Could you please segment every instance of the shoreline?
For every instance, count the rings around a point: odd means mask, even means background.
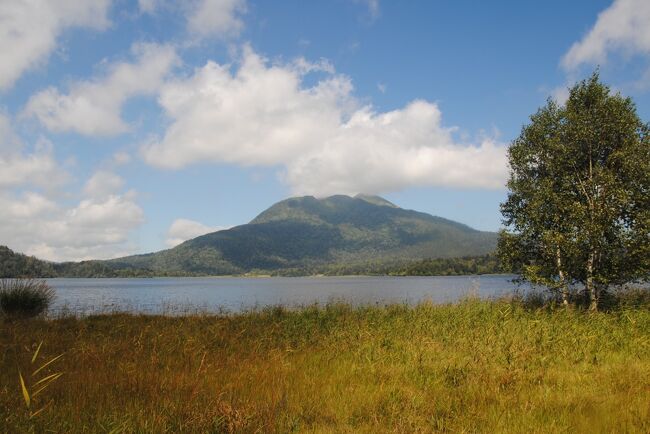
[[[258,275],[245,274],[241,275],[208,275],[186,276],[139,276],[125,277],[121,276],[115,277],[103,277],[99,276],[91,277],[81,277],[77,276],[69,277],[28,277],[35,279],[44,279],[48,280],[61,279],[168,279],[199,279],[240,278],[244,279],[249,278],[279,278],[283,279],[304,278],[354,278],[358,277],[363,278],[373,277],[382,278],[408,278],[416,277],[420,278],[441,277],[469,277],[492,276],[516,276],[516,274],[508,273],[483,273],[481,274],[460,274],[410,275],[354,274],[335,275],[323,274],[301,275],[289,275],[285,276],[281,275],[262,274]]]

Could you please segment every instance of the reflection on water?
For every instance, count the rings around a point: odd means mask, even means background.
[[[422,277],[307,277],[285,278],[191,278],[115,279],[47,279],[48,283],[56,290],[57,296],[53,309],[55,313],[65,310],[78,314],[112,311],[124,311],[154,313],[183,313],[195,311],[216,312],[223,311],[232,312],[277,305],[295,307],[317,303],[322,304],[334,301],[342,301],[356,305],[362,304],[415,303],[427,300],[436,303],[454,302],[468,295],[490,297],[511,293],[517,286],[511,282],[514,276],[494,275],[476,276]]]

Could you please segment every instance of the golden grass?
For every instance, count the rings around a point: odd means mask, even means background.
[[[340,304],[289,311],[279,308],[234,315],[146,316],[118,314],[0,323],[0,425],[3,432],[152,432],[369,432],[501,432],[505,433],[566,432],[650,432],[650,311],[646,307],[590,315],[578,310],[525,309],[518,302],[469,300],[455,305],[388,306],[355,308]],[[39,406],[50,405],[32,419],[21,394],[18,370],[26,371],[41,340],[40,357],[45,361],[65,353],[39,375],[63,372],[39,397]]]

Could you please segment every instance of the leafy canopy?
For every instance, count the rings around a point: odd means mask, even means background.
[[[616,93],[600,82],[595,72],[590,78],[575,85],[565,105],[561,106],[551,100],[535,114],[509,149],[510,177],[507,185],[510,191],[501,208],[507,230],[501,231],[498,250],[501,260],[507,266],[521,269],[523,279],[557,288],[576,283],[584,284],[595,307],[599,291],[615,284],[620,284],[647,277],[650,271],[650,155],[649,126],[638,117],[633,101]]]

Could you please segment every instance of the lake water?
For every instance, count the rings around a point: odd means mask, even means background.
[[[517,286],[511,282],[514,276],[494,275],[476,276],[420,277],[348,277],[240,278],[236,277],[192,278],[113,279],[95,278],[91,279],[67,278],[47,279],[48,283],[55,289],[57,296],[53,309],[55,313],[65,310],[78,314],[87,314],[95,312],[120,311],[173,314],[196,311],[215,312],[224,311],[233,312],[278,305],[297,307],[316,303],[323,304],[335,301],[344,301],[354,305],[400,303],[416,304],[423,301],[438,303],[454,302],[469,295],[476,295],[486,298],[512,293]]]

